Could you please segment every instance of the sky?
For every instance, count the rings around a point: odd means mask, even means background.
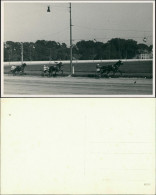
[[[113,3],[100,3],[94,2],[90,3],[80,2],[78,3],[72,2],[71,6],[72,20],[72,34],[73,44],[81,40],[94,40],[104,42],[104,43],[113,38],[133,39],[140,43],[144,43],[142,38],[146,37],[148,45],[152,44],[153,28],[153,4],[148,2],[149,3]],[[4,2],[4,41],[27,42],[34,42],[38,40],[50,40],[62,43],[64,42],[69,46],[70,38],[70,24],[69,3],[64,2],[62,3],[55,3],[43,2],[15,2]],[[50,5],[51,12],[47,12],[47,6]]]

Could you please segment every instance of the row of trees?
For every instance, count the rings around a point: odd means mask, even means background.
[[[115,38],[110,40],[106,43],[100,42],[93,40],[86,41],[84,40],[78,42],[74,45],[73,46],[73,59],[84,60],[91,60],[112,59],[131,59],[136,57],[136,55],[145,52],[152,52],[152,45],[148,46],[145,44],[137,44],[137,42],[131,39],[126,40],[124,39]],[[70,58],[70,48],[64,43],[61,44],[57,42],[53,41],[38,40],[35,43],[31,42],[24,42],[23,45],[23,60],[26,61],[41,61],[62,60],[69,60]],[[17,42],[7,41],[4,45],[4,61],[20,61],[21,59],[21,43]]]

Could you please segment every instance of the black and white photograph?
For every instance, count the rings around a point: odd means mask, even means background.
[[[60,1],[4,1],[2,4],[2,41],[1,45],[2,51],[1,65],[2,87],[2,96],[5,97],[100,97],[154,97],[155,91],[155,47],[154,43],[155,27],[155,22],[154,1],[114,1],[106,2],[92,1],[88,2],[82,1],[70,2]]]
[[[2,0],[1,5],[1,97],[0,101],[1,107],[0,143],[1,153],[0,161],[1,195],[8,195],[127,195],[156,195],[155,185],[156,177],[155,167],[156,147],[156,110],[155,87],[155,1],[134,1],[119,0],[109,1],[60,1]]]

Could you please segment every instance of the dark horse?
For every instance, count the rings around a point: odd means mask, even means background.
[[[122,76],[122,71],[119,70],[120,66],[123,65],[123,62],[120,60],[113,65],[102,66],[97,69],[98,70],[97,73],[100,78],[103,74],[107,74],[105,75],[109,76],[109,73],[112,72],[113,73],[113,77],[118,71]]]
[[[11,73],[14,75],[16,75],[16,73],[24,74],[24,70],[26,66],[26,63],[23,63],[23,64],[19,66],[14,66],[16,65],[11,66]]]
[[[56,76],[56,72],[57,73],[61,72],[63,76],[63,65],[61,61],[60,63],[56,63],[56,65],[53,65],[49,67],[49,76],[54,76],[52,75]]]

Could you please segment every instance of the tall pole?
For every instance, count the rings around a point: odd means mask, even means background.
[[[49,56],[49,60],[51,63],[51,48],[49,48],[49,53],[50,51]]]
[[[9,51],[9,64],[10,66],[11,56],[11,48]]]
[[[23,43],[21,41],[21,62],[23,65]]]
[[[120,38],[118,38],[118,44],[119,50],[118,48],[119,54],[119,59],[121,59],[121,55],[120,44]]]
[[[31,45],[29,46],[30,52],[30,62],[31,60]]]
[[[70,9],[70,67],[71,75],[75,74],[74,73],[74,66],[72,64],[72,25],[71,12],[71,2],[69,7]]]

